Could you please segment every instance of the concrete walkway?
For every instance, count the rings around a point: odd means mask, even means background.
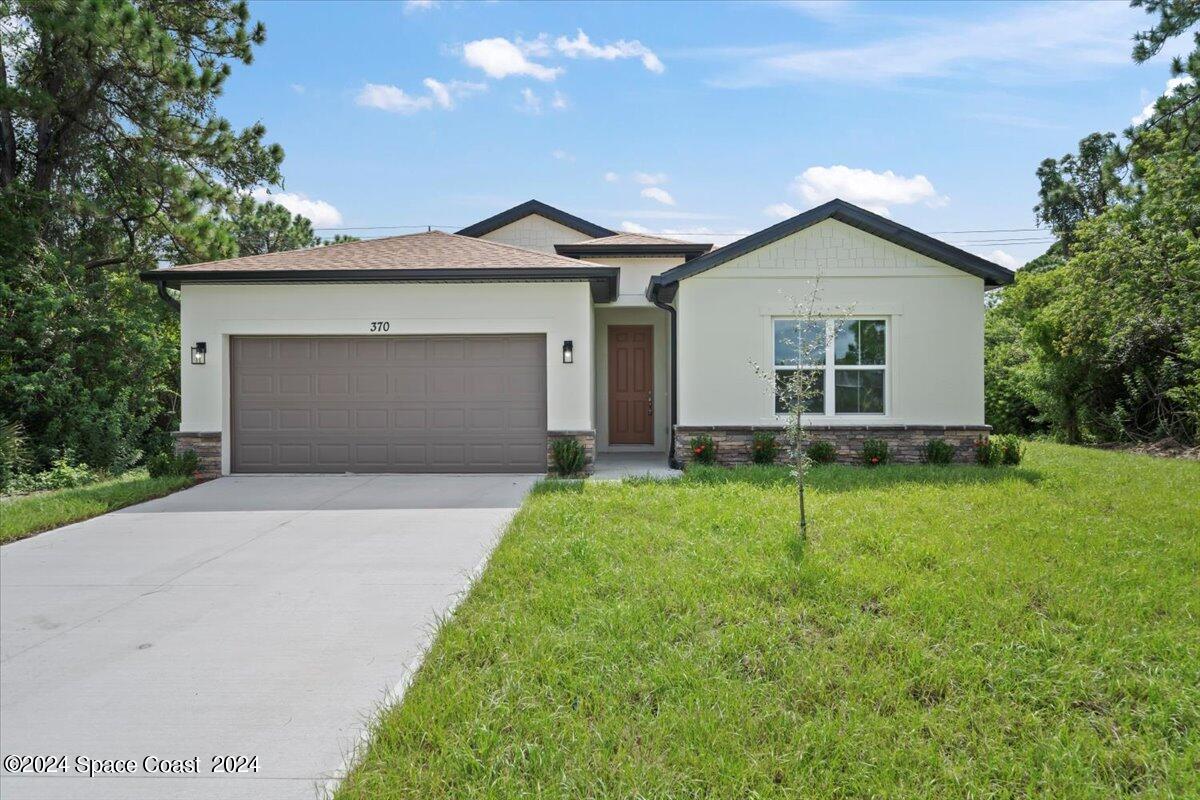
[[[633,477],[672,478],[682,476],[682,471],[669,467],[666,453],[620,453],[604,452],[597,455],[594,466],[593,480],[620,480]]]
[[[537,476],[410,476],[230,477],[0,548],[0,755],[68,756],[68,773],[35,777],[0,769],[0,798],[204,799],[318,797],[360,739],[364,722],[407,678],[409,665],[422,653],[436,616],[450,609]],[[134,760],[133,774],[89,778],[76,773],[76,758]],[[146,775],[143,758],[198,759],[198,776]],[[231,777],[211,774],[212,758],[257,755],[257,771]]]

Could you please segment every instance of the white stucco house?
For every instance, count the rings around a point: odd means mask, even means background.
[[[1013,281],[1010,270],[845,202],[834,200],[723,247],[613,231],[533,200],[450,234],[437,231],[153,270],[142,275],[174,304],[167,287],[180,290],[182,415],[177,447],[197,449],[207,474],[270,472],[523,472],[546,470],[549,441],[570,436],[584,442],[590,461],[611,452],[651,452],[678,463],[690,457],[689,440],[702,431],[713,436],[722,463],[746,462],[754,431],[783,429],[771,388],[752,366],[815,370],[825,390],[810,408],[815,436],[835,442],[841,458],[856,459],[864,438],[888,439],[899,460],[912,460],[927,438],[946,438],[965,460],[984,426],[983,363],[984,292]],[[792,297],[805,297],[820,275],[819,322],[807,322],[803,337],[823,341],[817,352],[799,357]]]

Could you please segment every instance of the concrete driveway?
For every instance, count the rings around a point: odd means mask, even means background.
[[[25,798],[222,798],[312,798],[322,793],[361,737],[365,720],[407,680],[411,663],[421,655],[437,616],[451,608],[537,476],[410,476],[230,477],[0,548],[0,755],[67,756],[67,773],[35,777],[0,769],[0,798]],[[132,775],[78,775],[79,759],[134,760]],[[257,771],[230,777],[211,774],[213,757],[257,757]],[[199,776],[147,775],[146,756],[187,764],[196,757]]]

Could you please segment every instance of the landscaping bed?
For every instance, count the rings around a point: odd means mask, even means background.
[[[472,592],[443,628],[401,705],[382,714],[364,758],[341,785],[338,797],[826,797],[1197,796],[1200,752],[1200,464],[1032,443],[1020,467],[942,466],[818,467],[810,474],[812,539],[804,552],[796,545],[794,490],[786,468],[693,469],[681,480],[614,483],[546,482],[528,498]]]

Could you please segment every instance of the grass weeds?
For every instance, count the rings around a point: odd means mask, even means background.
[[[74,488],[35,493],[0,501],[0,544],[27,537],[43,531],[96,516],[127,506],[166,495],[191,485],[195,481],[190,477],[170,477],[150,478],[144,469],[134,470],[112,479]]]
[[[1200,464],[1032,443],[1022,467],[819,467],[811,473],[814,536],[803,556],[794,545],[794,493],[786,468],[692,469],[683,479],[616,483],[545,482],[530,494],[472,592],[442,629],[402,704],[382,714],[363,760],[341,785],[338,798],[1057,797],[1196,797],[1200,784]]]

